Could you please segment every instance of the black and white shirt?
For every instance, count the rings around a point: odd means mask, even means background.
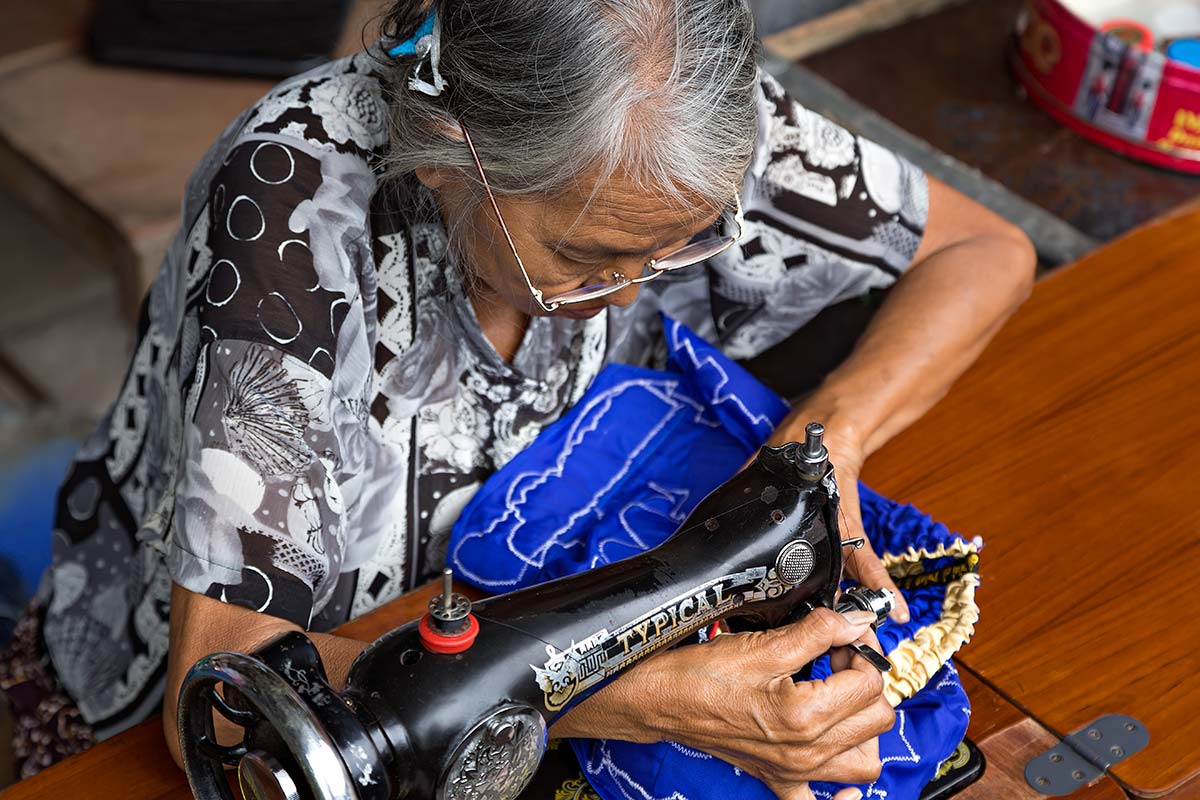
[[[771,78],[761,77],[758,151],[742,190],[747,230],[738,245],[712,262],[649,282],[637,303],[584,320],[534,317],[510,364],[484,338],[454,266],[447,263],[446,233],[439,224],[406,219],[376,190],[388,143],[382,69],[374,56],[363,53],[288,80],[234,122],[209,152],[188,184],[181,228],[143,307],[136,350],[122,391],[108,415],[80,450],[61,492],[54,534],[54,562],[43,588],[48,607],[44,638],[61,682],[102,738],[153,714],[163,695],[171,583],[322,631],[386,602],[440,570],[450,527],[479,485],[580,398],[608,361],[659,366],[662,309],[737,358],[753,357],[789,336],[827,306],[893,283],[911,261],[925,226],[928,198],[925,176],[910,164],[791,102]]]

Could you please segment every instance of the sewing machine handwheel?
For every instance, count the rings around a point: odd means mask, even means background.
[[[179,697],[177,722],[183,762],[194,796],[203,800],[233,800],[223,767],[227,764],[246,768],[240,782],[255,795],[247,800],[299,797],[304,786],[309,790],[303,794],[318,800],[329,800],[358,797],[354,784],[332,739],[310,708],[286,682],[255,657],[225,652],[212,654],[198,661],[184,678]],[[250,732],[254,726],[286,720],[284,725],[274,725],[273,733],[289,752],[280,759],[273,754],[247,750],[245,737],[240,745],[224,746],[215,742],[213,710]],[[252,710],[232,707],[215,690],[221,683],[236,690]],[[283,761],[295,766],[283,767]]]

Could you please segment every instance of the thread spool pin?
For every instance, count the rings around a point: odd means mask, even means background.
[[[805,439],[799,448],[797,463],[800,473],[804,478],[810,481],[819,481],[827,471],[828,457],[828,452],[823,443],[823,439],[825,431],[824,426],[818,422],[809,422],[805,429]]]
[[[451,568],[445,567],[442,573],[442,607],[444,612],[449,613],[453,604],[453,572]]]
[[[802,453],[806,459],[813,460],[823,458],[826,454],[823,444],[824,426],[818,422],[811,422],[807,424],[805,431],[805,441],[802,449]]]

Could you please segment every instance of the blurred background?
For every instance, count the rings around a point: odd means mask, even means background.
[[[379,0],[5,0],[0,33],[0,336],[0,640],[49,559],[52,498],[76,444],[110,406],[125,371],[138,305],[177,226],[182,187],[199,158],[222,129],[282,77],[329,58],[354,52],[378,35],[373,21],[386,3]],[[1030,104],[1008,68],[1024,0],[750,0],[769,51],[769,67],[799,101],[908,156],[926,169],[1022,225],[1036,242],[1044,271],[1073,260],[1093,246],[1197,197],[1200,178],[1123,159],[1055,122]]]

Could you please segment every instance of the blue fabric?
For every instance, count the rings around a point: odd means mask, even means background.
[[[490,592],[510,591],[634,555],[667,539],[704,496],[734,474],[788,413],[786,403],[715,348],[677,322],[664,319],[671,361],[666,372],[616,365],[605,368],[578,404],[484,484],[460,517],[452,533],[447,559],[461,577]],[[688,800],[774,797],[763,783],[719,759],[675,743],[639,744],[610,740],[577,739],[571,742],[590,783],[605,800]],[[898,706],[895,727],[880,739],[883,774],[874,784],[862,787],[865,797],[915,798],[965,734],[970,707],[952,664],[946,664],[917,695]],[[911,506],[897,504],[860,485],[865,530],[877,552],[899,552],[911,547],[933,549],[958,537]],[[886,651],[939,618],[945,585],[905,593],[913,615],[910,624],[884,626],[878,633]],[[831,797],[838,785],[812,784],[817,797]],[[815,665],[814,678],[828,676],[827,658]]]

